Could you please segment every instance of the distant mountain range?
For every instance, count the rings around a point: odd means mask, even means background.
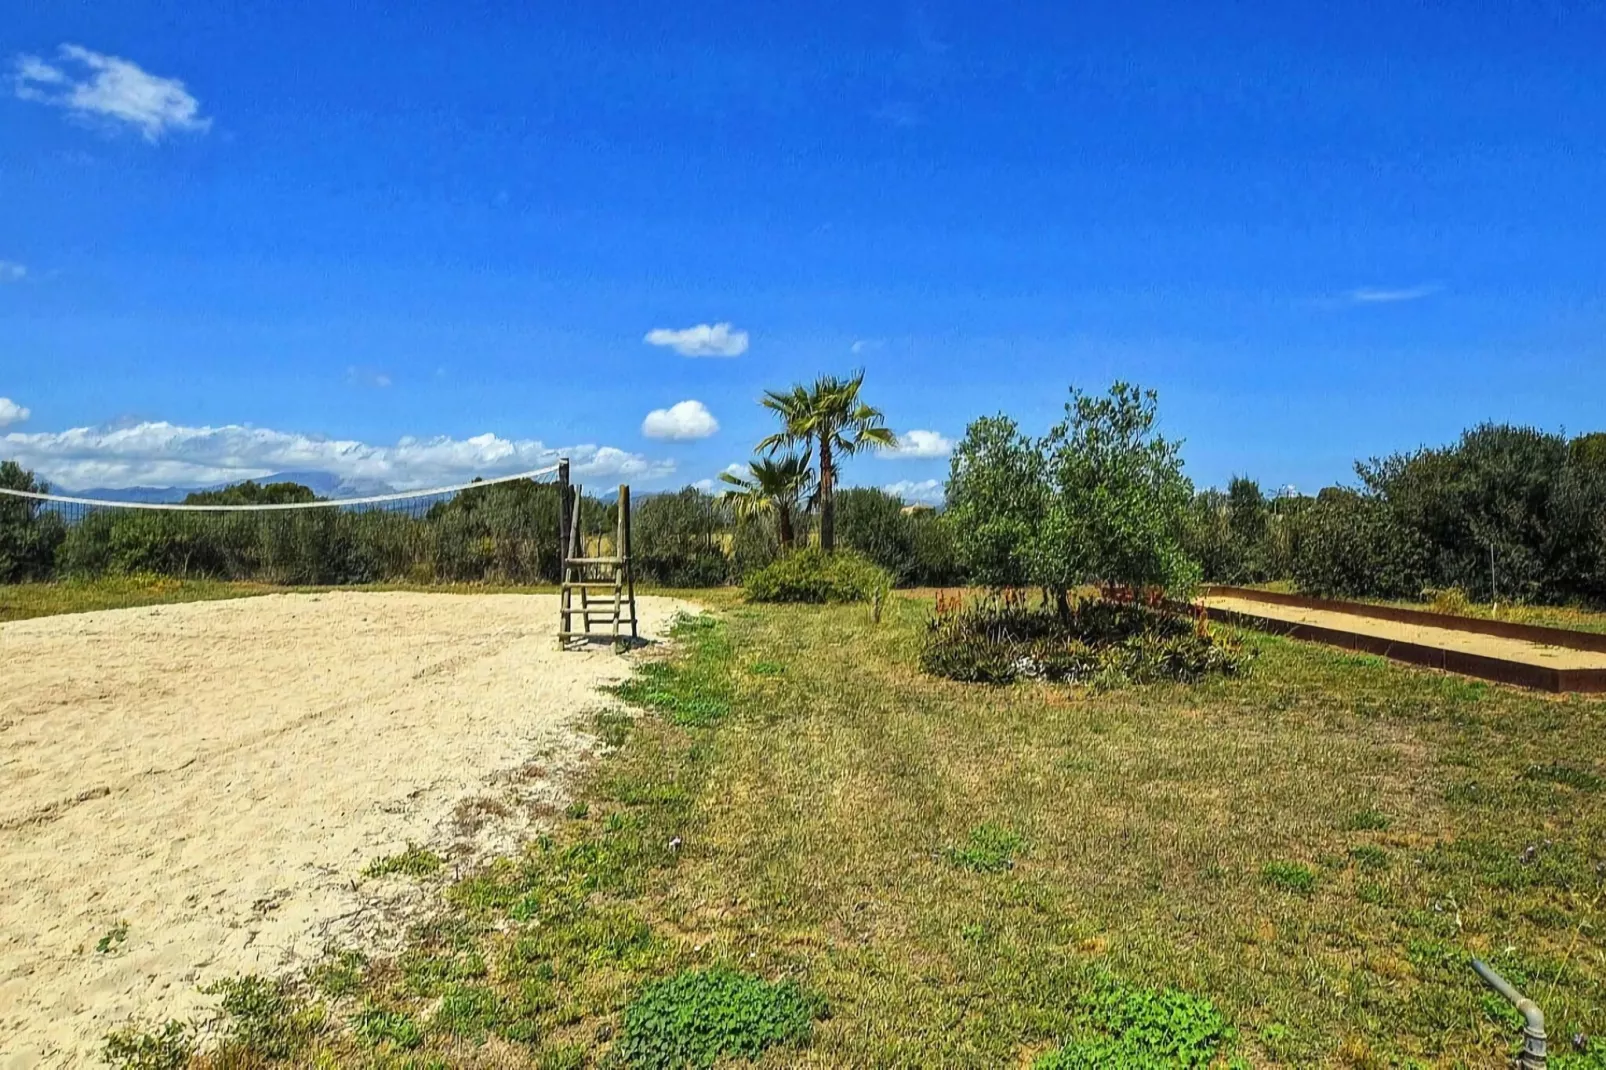
[[[395,489],[382,481],[345,479],[327,472],[282,472],[252,480],[259,484],[290,482],[303,484],[321,498],[347,498],[392,493]],[[76,497],[131,503],[178,503],[194,492],[220,490],[246,480],[231,480],[226,482],[194,487],[155,487],[99,488],[56,492]]]

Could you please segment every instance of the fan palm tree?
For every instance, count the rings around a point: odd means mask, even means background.
[[[776,519],[780,547],[783,552],[791,549],[794,541],[794,516],[812,502],[814,478],[809,454],[789,454],[781,459],[757,458],[749,464],[749,475],[746,479],[728,472],[722,473],[721,479],[732,487],[721,496],[721,500],[731,505],[739,520],[755,519],[772,514]]]
[[[820,546],[827,552],[834,551],[834,494],[838,459],[867,449],[893,447],[897,444],[895,435],[884,426],[884,414],[860,400],[864,370],[844,379],[833,376],[822,376],[810,386],[796,385],[789,391],[768,391],[761,403],[779,416],[784,429],[760,441],[758,449],[770,453],[802,445],[818,452],[819,462],[818,496],[820,511]]]

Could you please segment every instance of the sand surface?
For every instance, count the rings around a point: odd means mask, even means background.
[[[1606,668],[1606,653],[1557,647],[1522,640],[1429,626],[1404,623],[1334,611],[1311,609],[1243,598],[1212,596],[1202,600],[1209,607],[1275,620],[1307,624],[1422,645],[1562,669]]]
[[[390,880],[362,878],[367,863],[416,842],[433,846],[460,862],[508,847],[561,803],[564,778],[594,745],[578,716],[604,703],[596,688],[627,676],[632,661],[607,649],[558,652],[556,596],[346,592],[272,596],[46,617],[0,625],[0,1068],[97,1065],[103,1035],[128,1021],[195,1017],[212,1004],[197,988],[221,977],[292,970],[318,955],[330,939],[349,947],[386,938],[386,920],[373,916]],[[647,597],[639,604],[646,635],[658,634],[682,603]],[[127,936],[102,953],[96,943],[124,925]]]

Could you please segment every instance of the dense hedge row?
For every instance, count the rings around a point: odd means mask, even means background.
[[[1303,591],[1325,595],[1412,599],[1427,589],[1459,589],[1477,600],[1606,603],[1606,433],[1573,438],[1507,425],[1483,425],[1451,445],[1358,464],[1359,487],[1324,489],[1318,496],[1267,496],[1248,478],[1192,496],[1181,546],[1206,581],[1236,583],[1291,580]],[[510,483],[469,491],[416,516],[331,510],[230,516],[114,510],[72,524],[24,499],[0,498],[0,582],[140,572],[315,584],[379,581],[549,583],[557,579],[557,493],[551,484]],[[895,496],[871,488],[839,491],[836,508],[837,541],[887,572],[897,586],[944,586],[1005,581],[961,569],[956,536],[964,535],[968,558],[989,561],[972,543],[1011,530],[1011,510],[1042,511],[1015,501],[1031,483],[997,460],[965,469],[966,486],[992,474],[1003,497],[983,516],[910,510]],[[647,583],[686,588],[738,583],[780,557],[775,527],[762,519],[738,522],[717,498],[689,486],[678,493],[640,497],[632,514],[638,577]],[[227,503],[307,500],[312,493],[299,485],[243,485],[199,497]],[[0,486],[36,491],[43,485],[12,462],[0,463]],[[598,533],[613,530],[613,507],[592,501],[584,513]],[[812,517],[803,517],[797,537],[810,543]],[[1009,559],[994,572],[1013,577]]]
[[[1303,591],[1320,595],[1414,599],[1427,589],[1459,589],[1475,600],[1606,603],[1606,433],[1568,438],[1529,428],[1488,424],[1466,431],[1457,443],[1358,464],[1359,488],[1326,488],[1318,496],[1266,499],[1251,480],[1235,479],[1226,493],[1210,491],[1195,496],[1187,542],[1207,581],[1235,583],[1290,579]]]

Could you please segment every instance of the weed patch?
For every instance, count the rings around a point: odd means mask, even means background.
[[[1380,831],[1387,830],[1391,824],[1391,820],[1386,814],[1374,808],[1369,808],[1353,812],[1348,815],[1339,828],[1345,831]]]
[[[189,1064],[195,1050],[196,1038],[192,1026],[177,1020],[170,1020],[151,1032],[132,1027],[108,1033],[102,1052],[102,1060],[117,1070],[181,1070]]]
[[[98,939],[95,950],[98,954],[109,955],[120,949],[127,939],[129,932],[129,924],[125,921],[120,921]]]
[[[955,868],[976,873],[1000,873],[1012,868],[1016,856],[1023,846],[1023,840],[1018,834],[991,824],[984,824],[973,829],[965,844],[947,848],[944,852],[945,860]]]
[[[418,878],[430,876],[439,871],[445,861],[434,852],[410,843],[402,853],[374,860],[363,872],[364,876],[377,878],[397,875]]]
[[[1104,977],[1084,1001],[1081,1018],[1102,1035],[1073,1040],[1058,1049],[1039,1057],[1033,1064],[1034,1070],[1167,1070],[1171,1068],[1202,1068],[1210,1065],[1234,1036],[1225,1019],[1211,1002],[1175,989],[1154,990],[1126,985]]]
[[[771,983],[756,976],[719,968],[687,971],[645,987],[626,1009],[622,1039],[615,1050],[623,1065],[640,1070],[689,1067],[708,1068],[725,1057],[754,1058],[772,1046],[801,1044],[809,1037],[814,1019],[823,1012],[823,1004],[791,982]]]
[[[406,1051],[416,1049],[423,1043],[424,1033],[415,1018],[405,1011],[378,1007],[369,1007],[361,1011],[354,1019],[352,1024],[357,1035],[369,1045],[375,1047],[387,1046]]]
[[[220,1008],[224,1017],[222,1046],[225,1051],[273,1060],[289,1058],[326,1027],[323,1008],[300,999],[288,982],[254,975],[247,975],[218,982],[202,989],[203,993],[220,996]]]
[[[1351,849],[1349,855],[1360,870],[1367,871],[1380,871],[1389,868],[1390,860],[1387,852],[1381,848],[1371,845],[1363,845]]]
[[[1521,776],[1526,780],[1561,784],[1582,792],[1598,792],[1606,782],[1606,778],[1591,772],[1568,765],[1554,762],[1529,766]]]
[[[1307,896],[1313,893],[1316,883],[1316,875],[1307,865],[1284,861],[1271,861],[1262,866],[1261,875],[1263,883],[1270,887]]]
[[[671,628],[670,635],[689,646],[689,656],[672,661],[652,662],[642,666],[634,677],[612,689],[624,701],[658,712],[672,723],[682,727],[709,727],[724,719],[730,712],[733,689],[729,670],[730,648],[715,619],[705,615],[691,616],[681,615]]]

